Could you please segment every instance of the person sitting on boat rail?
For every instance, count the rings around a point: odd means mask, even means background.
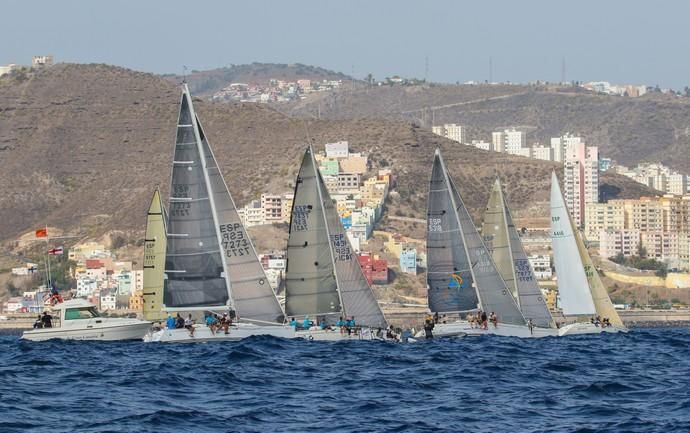
[[[179,314],[181,313],[177,313],[175,327],[176,329],[180,329],[184,328],[185,321],[183,317]]]
[[[42,319],[40,314],[39,314],[36,320],[33,325],[33,327],[34,329],[38,328],[42,328]]]
[[[497,328],[497,324],[498,322],[496,314],[493,312],[491,312],[489,320],[493,325],[495,329]]]
[[[195,328],[194,327],[194,321],[192,318],[191,312],[186,320],[185,318],[184,324],[185,330],[186,328],[189,332],[190,337],[193,337]]]
[[[298,325],[296,319],[293,317],[292,317],[290,322],[290,326],[292,326],[294,330],[296,330]]]
[[[209,312],[206,318],[206,325],[210,330],[212,334],[215,334],[217,322],[216,316],[215,318],[214,315],[210,313]]]
[[[309,329],[311,326],[311,322],[308,315],[305,315],[304,318],[302,325],[303,328],[305,329]]]
[[[481,311],[480,309],[481,315],[481,328],[485,330],[489,329],[488,328],[488,324],[487,315],[485,311]]]
[[[341,334],[344,334],[345,330],[345,321],[344,321],[342,316],[340,316],[338,322],[337,320],[336,325],[339,329]]]
[[[166,320],[166,328],[170,330],[176,328],[176,322],[175,318],[173,318],[171,314],[168,314],[168,316]]]

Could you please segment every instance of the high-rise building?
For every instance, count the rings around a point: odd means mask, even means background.
[[[575,145],[584,144],[584,140],[580,136],[575,136],[567,132],[564,136],[551,138],[551,147],[553,150],[553,161],[564,162],[566,154],[568,148]]]
[[[594,146],[587,146],[583,143],[568,145],[564,163],[565,178],[564,185],[564,193],[566,203],[577,226],[582,226],[584,222],[586,204],[591,203],[597,203],[599,196],[599,171],[598,148]]]
[[[527,156],[525,151],[521,150],[527,146],[525,146],[526,142],[526,135],[524,131],[517,130],[513,128],[502,131],[497,131],[492,133],[493,150],[499,152],[503,152],[516,155]]]

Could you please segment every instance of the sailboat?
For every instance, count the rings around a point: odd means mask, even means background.
[[[538,328],[546,328],[555,329],[556,325],[548,309],[514,224],[510,210],[505,199],[499,178],[497,178],[492,189],[486,210],[482,227],[482,234],[485,244],[491,253],[497,269],[516,300],[519,308],[526,319]]]
[[[493,260],[470,216],[455,185],[448,174],[439,149],[435,153],[430,183],[427,216],[427,278],[429,307],[432,312],[440,314],[456,314],[460,315],[480,309],[488,313],[494,312],[498,319],[498,326],[489,325],[487,330],[474,327],[464,319],[448,323],[437,323],[433,331],[435,336],[457,336],[490,334],[523,337],[539,337],[556,334],[555,330],[539,328],[530,329],[510,290],[499,273]],[[418,338],[424,335],[418,332]]]
[[[551,181],[551,231],[554,262],[558,279],[558,288],[563,314],[568,318],[575,319],[574,323],[561,327],[559,335],[587,334],[605,332],[628,332],[614,307],[582,240],[567,209],[555,172],[553,171]],[[603,327],[593,324],[590,319],[596,316],[609,319],[612,326],[608,327]]]
[[[146,320],[153,322],[165,321],[166,313],[162,310],[163,302],[163,295],[165,256],[167,239],[166,230],[167,217],[161,198],[160,192],[157,188],[153,194],[147,215],[147,220],[144,244],[143,275],[143,315]]]
[[[285,309],[287,316],[299,323],[312,322],[316,326],[307,326],[297,332],[297,336],[312,340],[366,339],[376,338],[373,329],[387,327],[387,322],[363,273],[337,213],[335,202],[331,199],[314,158],[313,148],[309,147],[305,152],[296,181],[287,248],[285,290]],[[354,319],[357,327],[362,327],[362,332],[355,334],[346,331],[345,327],[333,326],[347,319]]]
[[[284,323],[284,313],[267,279],[253,246],[241,222],[234,203],[202,127],[195,113],[188,88],[184,83],[181,99],[173,161],[166,237],[167,241],[163,274],[163,312],[226,312],[237,319],[227,334],[203,325],[197,325],[192,336],[187,329],[163,329],[147,336],[146,341],[179,342],[221,340],[235,340],[254,335],[269,335],[288,338],[294,337],[294,330]]]

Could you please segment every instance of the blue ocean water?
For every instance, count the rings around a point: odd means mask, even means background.
[[[28,343],[13,336],[0,336],[0,432],[275,432],[279,431],[370,432],[532,432],[553,431],[564,432],[669,432],[690,431],[690,329],[637,329],[628,334],[526,340],[488,337],[425,341],[407,345],[367,341],[328,343],[258,337],[239,342],[179,345],[127,343],[65,342]]]

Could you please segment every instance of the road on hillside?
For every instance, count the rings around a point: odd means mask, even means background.
[[[391,220],[395,220],[409,222],[425,224],[427,222],[423,219],[414,218],[408,217],[394,216],[388,215],[387,217]]]

